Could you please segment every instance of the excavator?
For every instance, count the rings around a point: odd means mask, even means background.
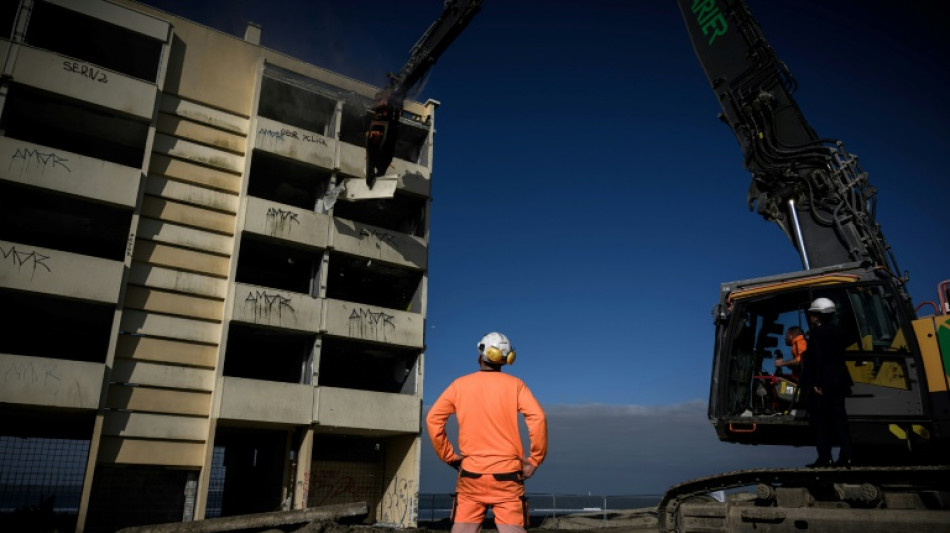
[[[785,64],[778,59],[747,4],[741,0],[677,0],[695,52],[721,107],[720,119],[732,130],[741,149],[745,169],[752,175],[748,193],[749,207],[781,228],[801,257],[800,271],[723,283],[713,314],[715,334],[708,416],[721,441],[750,445],[813,446],[807,411],[794,378],[768,367],[784,332],[793,325],[808,331],[806,315],[810,302],[822,297],[835,303],[834,320],[846,339],[845,360],[854,385],[845,405],[854,449],[853,466],[846,468],[774,468],[728,472],[680,483],[666,491],[657,509],[660,532],[725,531],[950,531],[950,280],[939,284],[937,301],[914,306],[893,253],[875,219],[876,193],[856,156],[846,151],[843,142],[818,136],[792,97],[798,86]],[[731,495],[722,503],[709,494]],[[922,316],[921,310],[928,306],[934,313]]]
[[[907,281],[875,218],[876,192],[855,156],[846,151],[842,142],[820,137],[809,125],[792,96],[798,84],[765,39],[760,26],[743,0],[677,0],[695,51],[721,106],[720,119],[732,130],[744,155],[744,167],[753,177],[747,194],[750,208],[780,227],[800,255],[802,270],[723,284],[714,312],[715,335],[708,416],[721,441],[750,445],[813,446],[813,436],[797,384],[791,376],[765,371],[785,331],[793,325],[807,330],[806,311],[816,298],[830,298],[837,310],[833,318],[847,337],[846,363],[854,384],[846,405],[854,449],[853,466],[846,468],[770,468],[728,472],[679,483],[665,492],[656,510],[660,532],[779,531],[950,531],[950,280],[938,286],[938,302],[927,302],[935,312],[921,317],[908,292]],[[392,161],[404,99],[478,12],[482,0],[447,0],[441,15],[412,49],[410,60],[376,96],[366,135],[366,181],[370,188]],[[709,495],[728,492],[732,496],[722,503]]]

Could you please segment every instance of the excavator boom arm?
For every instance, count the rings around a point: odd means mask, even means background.
[[[409,59],[400,72],[391,78],[391,90],[392,98],[401,99],[424,77],[437,60],[468,25],[480,9],[482,0],[447,0],[442,14],[427,30],[411,50]]]
[[[427,30],[411,50],[409,59],[397,74],[389,74],[390,81],[388,86],[376,94],[372,119],[366,135],[366,145],[367,157],[365,173],[368,185],[372,188],[376,177],[384,174],[394,156],[396,139],[398,135],[398,122],[401,115],[404,101],[408,94],[424,77],[449,45],[460,35],[480,9],[482,0],[445,0],[443,13]]]
[[[722,108],[721,119],[732,129],[743,152],[745,168],[753,175],[748,194],[749,208],[755,208],[765,218],[778,224],[797,248],[805,270],[856,261],[882,267],[896,277],[901,276],[895,259],[875,219],[875,189],[869,184],[867,174],[861,170],[857,157],[847,152],[840,141],[821,138],[807,122],[792,96],[797,83],[764,38],[758,23],[742,0],[677,0],[698,58]]]

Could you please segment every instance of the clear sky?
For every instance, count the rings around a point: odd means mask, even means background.
[[[716,118],[720,108],[697,60],[675,1],[634,2],[618,0],[485,0],[480,14],[436,64],[416,100],[438,99],[432,195],[424,402],[428,407],[453,378],[476,369],[476,342],[489,330],[505,332],[518,350],[518,362],[506,370],[524,379],[550,415],[550,457],[527,486],[530,493],[658,494],[677,481],[737,468],[799,465],[814,459],[814,450],[720,444],[706,417],[713,339],[712,311],[722,282],[799,270],[800,258],[780,230],[746,208],[747,174],[733,132]],[[861,161],[878,193],[878,218],[902,268],[911,274],[910,291],[916,303],[936,299],[935,285],[950,276],[946,158],[950,145],[950,73],[945,20],[932,2],[748,0],[770,43],[800,83],[795,97],[808,121],[822,137],[840,139]],[[262,45],[371,84],[384,85],[386,72],[397,72],[409,57],[409,49],[442,11],[441,0],[238,1],[148,0],[149,4],[240,37],[248,20],[262,25]],[[425,441],[420,491],[451,492],[454,471],[440,464]]]

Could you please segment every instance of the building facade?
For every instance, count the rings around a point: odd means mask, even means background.
[[[366,501],[371,523],[414,526],[417,512],[430,198],[435,102],[407,102],[390,174],[397,176],[393,195],[361,200],[369,107],[378,89],[260,46],[261,28],[250,24],[241,39],[129,0],[15,0],[2,3],[0,105],[0,296],[5,312],[0,325],[0,527],[29,523],[90,532],[115,531],[120,527]]]

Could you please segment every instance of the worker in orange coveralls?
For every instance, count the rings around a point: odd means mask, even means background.
[[[788,360],[781,359],[781,352],[776,349],[774,364],[777,369],[786,366],[791,367],[792,376],[796,381],[800,379],[802,364],[802,354],[807,350],[807,342],[801,328],[797,326],[791,326],[786,330],[785,339],[785,344],[791,347],[792,358]]]
[[[514,363],[515,351],[505,335],[494,332],[484,336],[478,344],[479,371],[457,378],[437,399],[427,415],[427,429],[435,451],[443,461],[459,470],[452,516],[452,533],[479,533],[488,507],[492,508],[498,533],[517,533],[526,531],[528,524],[528,505],[523,482],[532,476],[547,454],[547,425],[545,413],[527,386],[521,379],[501,372],[501,366]],[[457,454],[446,434],[445,424],[452,413],[457,416],[459,429]],[[525,459],[518,424],[518,413],[523,413],[531,444],[530,455]]]

